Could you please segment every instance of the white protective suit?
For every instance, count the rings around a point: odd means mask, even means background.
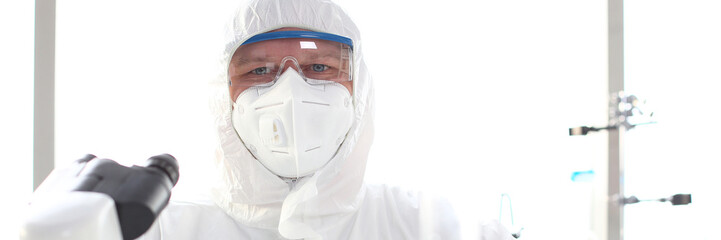
[[[334,3],[322,0],[262,0],[250,2],[248,7],[238,11],[229,27],[226,48],[221,60],[222,70],[219,77],[212,82],[212,95],[211,108],[217,127],[220,146],[217,152],[216,164],[219,170],[220,184],[212,190],[212,201],[171,202],[153,226],[141,239],[170,239],[175,240],[194,239],[460,239],[458,220],[447,203],[436,198],[383,185],[364,185],[363,180],[368,153],[373,137],[373,97],[372,82],[363,60],[361,41],[359,31],[349,17]],[[240,140],[231,122],[232,101],[229,95],[228,64],[238,45],[252,36],[282,27],[294,27],[344,36],[352,39],[354,45],[353,74],[353,88],[354,120],[349,133],[334,158],[326,165],[311,176],[302,178],[295,183],[288,183],[270,172],[253,157]],[[492,226],[483,230],[488,239],[513,239],[505,229]]]

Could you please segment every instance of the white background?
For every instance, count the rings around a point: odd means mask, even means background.
[[[0,1],[0,79],[2,83],[0,88],[0,149],[2,158],[0,166],[0,187],[2,188],[0,196],[0,239],[17,239],[18,233],[17,227],[21,217],[22,210],[32,192],[33,118],[33,40],[34,5],[33,1]]]
[[[568,138],[567,127],[604,124],[606,119],[606,2],[561,0],[543,1],[345,1],[340,1],[362,31],[365,58],[376,83],[376,134],[367,169],[367,181],[396,184],[443,194],[453,202],[463,221],[464,236],[474,238],[479,220],[498,218],[501,193],[512,196],[515,227],[524,227],[523,239],[593,239],[590,203],[594,182],[571,182],[572,172],[592,170],[605,158],[605,133]],[[174,194],[180,198],[208,184],[203,175],[208,173],[214,144],[207,108],[207,81],[215,76],[217,55],[222,48],[221,29],[237,4],[232,1],[60,1],[57,6],[56,109],[56,164],[61,166],[88,153],[136,165],[151,155],[168,152],[181,161],[181,180]],[[711,124],[720,116],[713,106],[721,100],[712,96],[719,80],[718,17],[713,17],[721,7],[701,0],[676,4],[672,1],[642,1],[627,7],[627,87],[656,102],[658,112],[666,112],[666,127],[647,126],[629,139],[639,151],[629,150],[629,158],[655,151],[654,160],[670,155],[695,161],[652,165],[658,171],[643,171],[650,162],[629,163],[629,189],[657,198],[691,189],[708,198],[695,199],[690,211],[676,210],[679,217],[704,220],[695,225],[666,223],[681,229],[655,232],[704,239],[701,231],[719,221],[703,217],[702,211],[717,210],[707,200],[718,196],[707,190],[719,179],[689,178],[700,172],[709,176],[720,156],[709,149],[719,148],[718,132]],[[1,179],[9,197],[2,202],[2,239],[13,238],[20,209],[31,191],[32,127],[32,3],[17,1],[0,4],[3,35],[0,54],[1,76],[8,87],[0,88],[2,104],[2,149],[8,153]],[[646,239],[649,212],[638,213],[639,207],[629,210],[628,239]],[[652,186],[651,180],[680,167],[685,169],[672,189]],[[666,142],[664,146],[650,141],[683,135],[688,141]],[[631,185],[631,179],[646,179],[643,184]],[[501,221],[511,226],[507,210]],[[692,125],[696,135],[682,134]],[[649,210],[661,215],[667,207]],[[685,117],[687,108],[698,114]],[[635,136],[654,133],[643,140]],[[692,105],[696,98],[704,102]]]

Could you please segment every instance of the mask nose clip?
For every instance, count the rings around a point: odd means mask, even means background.
[[[292,64],[288,68],[293,68],[302,78],[304,81],[308,81],[307,80],[303,73],[299,63],[298,64],[298,60],[294,57],[292,56],[287,56],[282,59],[280,63],[279,70],[276,74],[275,78],[276,82],[277,80],[286,70],[286,64],[289,60]]]

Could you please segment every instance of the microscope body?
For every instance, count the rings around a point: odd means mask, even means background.
[[[178,179],[178,170],[177,161],[171,156],[166,154],[151,157],[145,167],[138,166],[126,167],[108,159],[97,159],[92,154],[75,162],[68,168],[53,171],[37,190],[31,203],[28,217],[21,228],[20,237],[24,240],[49,239],[99,239],[120,240],[135,239],[147,231],[168,203],[171,191]]]
[[[53,239],[58,240],[72,239],[85,240],[96,239],[119,240],[123,239],[116,210],[116,206],[112,198],[103,193],[72,191],[62,194],[58,194],[54,196],[46,201],[33,201],[30,214],[24,223],[20,233],[20,239],[27,240]]]

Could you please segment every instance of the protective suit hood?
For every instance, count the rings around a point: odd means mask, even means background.
[[[329,1],[319,0],[287,1],[261,1],[250,1],[247,6],[239,8],[227,29],[225,49],[221,57],[219,76],[211,83],[211,110],[217,130],[220,145],[216,158],[219,181],[212,194],[214,202],[236,221],[249,226],[267,229],[277,229],[282,236],[288,238],[312,238],[318,235],[318,229],[333,222],[335,218],[343,218],[355,212],[363,199],[363,181],[368,151],[372,141],[373,129],[372,125],[373,101],[372,83],[363,60],[361,39],[357,27],[340,7]],[[232,103],[228,86],[228,68],[231,57],[240,44],[252,36],[285,27],[292,27],[344,36],[352,39],[354,45],[353,66],[353,92],[354,118],[349,133],[334,158],[326,165],[311,176],[305,177],[291,184],[270,172],[252,156],[243,144],[234,129],[231,121]]]

